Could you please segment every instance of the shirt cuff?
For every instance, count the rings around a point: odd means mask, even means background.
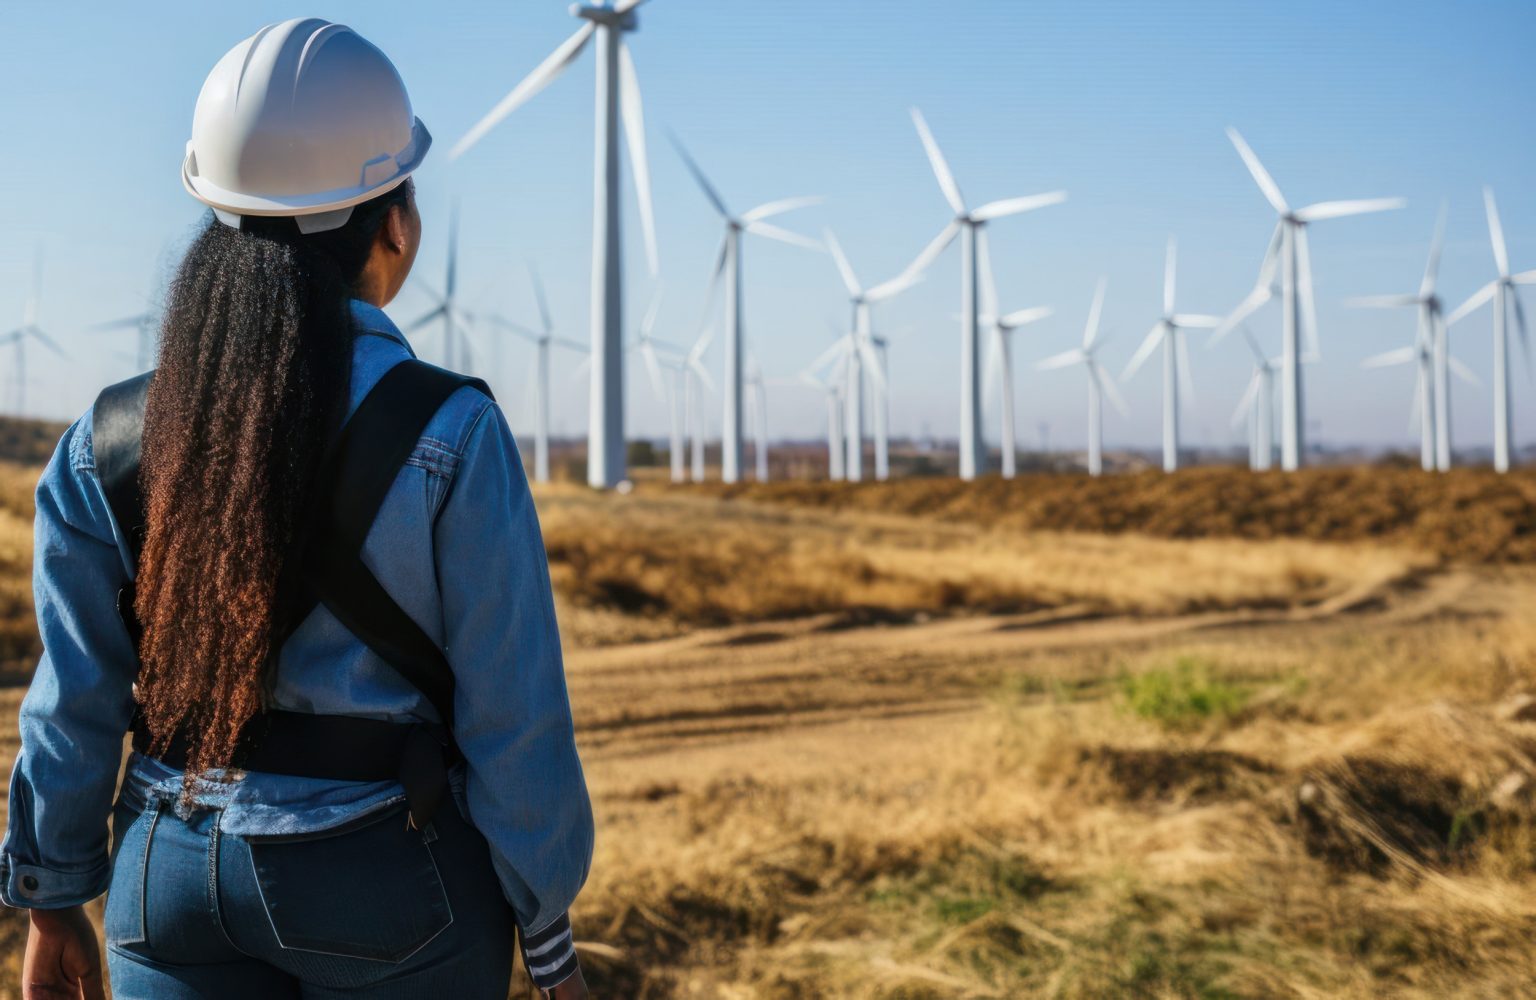
[[[524,963],[535,985],[542,990],[552,989],[575,973],[579,965],[576,953],[568,914],[562,913],[558,918],[537,932],[522,934],[522,948]]]
[[[110,862],[105,860],[85,871],[65,871],[21,862],[11,855],[0,856],[0,903],[16,908],[58,909],[82,904],[95,898],[105,891],[110,878]]]

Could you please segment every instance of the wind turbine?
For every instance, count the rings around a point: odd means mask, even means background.
[[[1012,359],[1012,334],[1018,329],[1053,315],[1051,307],[1036,307],[1019,310],[997,317],[999,297],[987,239],[984,230],[978,238],[979,263],[982,282],[982,321],[991,331],[987,386],[1000,382],[1002,396],[1001,475],[1008,480],[1016,475],[1016,422],[1014,400],[1015,383]]]
[[[1231,423],[1234,428],[1246,418],[1249,426],[1250,468],[1254,471],[1268,471],[1272,466],[1274,450],[1274,434],[1272,424],[1274,412],[1273,387],[1279,360],[1268,358],[1250,332],[1244,327],[1244,337],[1254,357],[1254,370],[1247,387],[1233,415]]]
[[[848,357],[847,426],[852,430],[848,437],[847,478],[852,481],[862,480],[863,363],[869,364],[879,380],[874,409],[875,474],[877,480],[885,481],[889,476],[888,399],[885,392],[883,359],[875,355],[880,340],[872,332],[870,308],[873,304],[893,297],[921,280],[921,274],[903,274],[866,290],[860,282],[832,230],[825,229],[825,240],[849,296],[853,314],[851,344],[855,349]]]
[[[623,339],[622,307],[623,285],[618,127],[622,116],[638,198],[640,217],[651,274],[658,272],[656,245],[642,102],[633,60],[623,36],[639,27],[635,9],[645,0],[606,0],[602,3],[573,3],[571,14],[587,22],[549,55],[452,148],[449,159],[456,159],[511,113],[550,84],[596,39],[596,111],[591,309],[590,424],[588,442],[588,482],[595,488],[613,488],[626,478],[622,369]]]
[[[1178,469],[1180,450],[1180,382],[1185,392],[1194,396],[1185,329],[1214,329],[1222,325],[1221,317],[1177,313],[1175,309],[1176,277],[1176,240],[1170,236],[1166,248],[1162,315],[1131,359],[1121,376],[1122,381],[1130,379],[1161,344],[1163,351],[1163,470],[1170,473]]]
[[[681,349],[652,336],[661,301],[659,285],[640,326],[637,337],[632,346],[640,352],[654,393],[669,408],[669,458],[672,482],[681,482],[685,480],[683,398],[687,388],[682,384],[688,376],[688,365]]]
[[[495,315],[488,317],[491,321],[512,333],[534,344],[536,348],[536,362],[532,372],[535,433],[535,482],[549,482],[550,382],[551,346],[560,346],[585,354],[587,347],[574,339],[556,336],[542,281],[535,266],[530,263],[529,272],[537,304],[540,326],[535,330]]]
[[[1422,329],[1416,335],[1412,346],[1381,353],[1362,362],[1362,368],[1371,369],[1417,362],[1415,392],[1409,425],[1419,424],[1421,438],[1421,465],[1427,471],[1450,469],[1450,452],[1448,419],[1434,422],[1435,429],[1444,429],[1446,436],[1442,438],[1438,433],[1429,439],[1424,436],[1431,423],[1423,418],[1431,409],[1438,413],[1449,407],[1448,385],[1441,385],[1435,375],[1440,366],[1444,335],[1437,335],[1435,348]],[[1472,386],[1480,386],[1480,381],[1461,361],[1448,355],[1444,357],[1445,368]]]
[[[724,419],[722,433],[722,481],[732,484],[739,479],[742,453],[742,423],[744,356],[742,320],[742,293],[741,234],[745,232],[818,251],[823,249],[818,242],[763,221],[768,218],[799,208],[819,203],[819,197],[797,197],[768,202],[737,216],[731,213],[718,193],[679,140],[673,135],[672,141],[690,173],[726,225],[712,281],[715,285],[725,278],[725,350]]]
[[[1077,364],[1084,365],[1088,378],[1088,473],[1096,477],[1102,473],[1102,408],[1101,395],[1108,396],[1111,402],[1123,415],[1129,413],[1112,376],[1107,375],[1096,359],[1096,352],[1103,345],[1099,335],[1099,326],[1108,279],[1100,277],[1085,328],[1082,346],[1053,356],[1039,362],[1035,367],[1040,371],[1063,368]]]
[[[1475,293],[1446,319],[1445,326],[1450,327],[1492,299],[1494,303],[1494,465],[1499,473],[1507,472],[1510,466],[1512,426],[1507,323],[1511,305],[1529,370],[1531,358],[1526,321],[1516,286],[1522,284],[1536,284],[1536,269],[1516,274],[1511,273],[1507,249],[1492,190],[1484,186],[1485,207],[1498,277]]]
[[[149,370],[154,348],[154,335],[160,319],[159,314],[151,310],[147,310],[139,314],[94,325],[88,329],[93,332],[101,332],[126,329],[133,329],[136,334],[136,350],[134,357],[136,367],[140,372]]]
[[[26,417],[26,343],[29,339],[37,341],[61,358],[70,357],[59,344],[36,323],[39,306],[42,268],[42,259],[40,251],[34,261],[33,287],[25,303],[22,322],[20,326],[0,336],[0,347],[7,343],[14,345],[14,362],[16,415]]]
[[[1303,429],[1303,397],[1301,379],[1301,334],[1304,326],[1309,356],[1318,355],[1318,335],[1309,246],[1306,227],[1313,222],[1399,208],[1406,202],[1399,198],[1323,202],[1292,210],[1273,179],[1236,129],[1229,127],[1226,132],[1263,195],[1279,216],[1261,267],[1260,281],[1251,294],[1217,327],[1211,341],[1215,342],[1275,294],[1272,285],[1276,261],[1281,271],[1283,323],[1281,384],[1282,466],[1287,472],[1299,468],[1305,452]]]
[[[458,231],[458,207],[456,201],[450,212],[447,259],[444,290],[442,294],[423,284],[423,290],[438,303],[429,311],[408,325],[404,331],[408,336],[435,322],[442,321],[445,368],[468,372],[471,366],[471,353],[465,330],[472,324],[473,318],[457,304],[456,295]]]
[[[714,336],[714,324],[707,324],[685,357],[685,418],[691,437],[691,477],[694,482],[702,482],[705,478],[704,408],[703,403],[704,392],[714,392],[713,381],[702,359]]]
[[[754,453],[755,477],[758,482],[765,482],[769,479],[766,385],[761,366],[755,358],[748,360],[746,377],[744,382],[745,404],[754,440]]]
[[[981,387],[978,361],[979,331],[977,241],[987,222],[1066,201],[1066,193],[1062,191],[992,201],[973,210],[967,207],[957,183],[923,116],[913,107],[911,115],[941,190],[955,216],[908,267],[902,276],[912,279],[924,272],[957,236],[962,236],[960,445],[959,470],[962,479],[971,480],[981,472],[985,463],[984,443],[981,436]]]
[[[1436,288],[1448,208],[1442,204],[1426,266],[1418,292],[1412,294],[1359,297],[1348,300],[1350,306],[1373,308],[1416,307],[1418,314],[1414,346],[1382,354],[1365,362],[1365,368],[1416,361],[1419,367],[1416,394],[1417,416],[1421,424],[1421,465],[1426,471],[1450,469],[1451,449],[1448,337],[1440,300]]]

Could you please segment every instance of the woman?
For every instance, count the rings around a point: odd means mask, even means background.
[[[8,832],[0,857],[0,898],[32,914],[24,970],[26,997],[103,997],[95,936],[81,905],[105,891],[108,964],[116,998],[506,997],[516,932],[534,982],[557,998],[586,996],[565,913],[588,874],[592,815],[575,747],[542,541],[522,468],[503,414],[481,387],[421,364],[383,311],[409,274],[421,233],[410,177],[431,143],[390,60],[348,28],[309,18],[269,26],[231,51],[212,71],[198,99],[182,180],[214,214],[191,244],[170,290],[156,372],[108,391],[64,436],[37,489],[35,593],[45,651],[21,710],[21,748],[11,782]],[[410,406],[422,410],[398,457],[383,465],[379,445]],[[393,626],[425,636],[415,661],[376,634]],[[113,804],[125,731],[136,746]],[[375,506],[358,515],[355,492],[376,480]],[[422,407],[419,386],[444,390]]]

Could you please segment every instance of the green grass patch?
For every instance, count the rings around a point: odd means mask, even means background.
[[[1173,730],[1195,729],[1214,721],[1225,721],[1240,712],[1249,701],[1249,689],[1214,676],[1211,663],[1202,659],[1186,656],[1178,658],[1172,666],[1155,668],[1121,677],[1120,692],[1126,709],[1135,715]]]

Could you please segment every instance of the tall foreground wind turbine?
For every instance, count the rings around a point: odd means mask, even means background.
[[[1062,368],[1077,364],[1083,365],[1088,377],[1088,473],[1096,477],[1102,473],[1102,396],[1108,396],[1113,405],[1124,415],[1129,413],[1112,376],[1106,373],[1096,359],[1096,352],[1103,345],[1098,333],[1107,279],[1100,278],[1085,327],[1082,346],[1046,359],[1036,365],[1037,371]]]
[[[68,359],[68,355],[56,341],[36,323],[40,297],[42,265],[40,252],[34,263],[33,287],[25,303],[22,322],[20,326],[0,336],[0,347],[8,343],[14,347],[15,411],[17,416],[26,416],[26,388],[27,384],[26,361],[26,344],[28,340],[35,340],[60,357]]]
[[[1385,353],[1367,361],[1364,366],[1372,367],[1416,361],[1418,365],[1417,413],[1421,426],[1421,465],[1426,470],[1449,470],[1451,463],[1451,449],[1448,336],[1440,299],[1436,287],[1448,209],[1442,205],[1425,270],[1417,294],[1358,297],[1348,300],[1348,305],[1370,308],[1416,307],[1417,327],[1413,346]]]
[[[763,221],[788,211],[819,203],[818,197],[797,197],[768,202],[737,216],[731,213],[718,193],[680,142],[674,136],[673,143],[692,176],[725,223],[725,231],[712,280],[716,284],[725,279],[725,340],[724,419],[722,431],[722,480],[727,483],[737,482],[741,475],[744,368],[741,237],[744,232],[817,251],[824,249],[818,242]]]
[[[981,321],[991,332],[986,388],[996,384],[1000,387],[1002,404],[1000,445],[1002,478],[1009,479],[1015,477],[1017,451],[1015,402],[1014,398],[1015,380],[1012,357],[1012,335],[1016,330],[1049,317],[1054,311],[1049,307],[1031,307],[998,316],[999,296],[987,238],[984,229],[979,235],[977,243],[981,281]]]
[[[985,449],[981,434],[981,398],[980,367],[978,363],[979,327],[977,240],[985,224],[994,220],[1066,201],[1065,191],[992,201],[973,210],[968,208],[955,179],[923,116],[913,107],[911,115],[941,190],[955,216],[919,255],[903,274],[908,280],[922,274],[958,236],[962,236],[960,445],[959,470],[962,479],[971,480],[981,472],[985,463]]]
[[[1180,314],[1175,311],[1176,285],[1176,241],[1170,236],[1166,249],[1162,315],[1131,359],[1121,377],[1122,382],[1132,377],[1159,346],[1163,347],[1163,470],[1171,473],[1178,469],[1180,450],[1180,388],[1192,395],[1193,389],[1189,360],[1187,338],[1182,334],[1189,329],[1215,329],[1223,323],[1220,317],[1196,314]]]
[[[1498,276],[1463,303],[1445,321],[1446,326],[1453,325],[1492,299],[1494,303],[1494,464],[1498,472],[1507,472],[1510,466],[1512,423],[1508,358],[1508,317],[1511,305],[1528,366],[1531,360],[1526,321],[1516,287],[1520,284],[1536,284],[1536,269],[1516,274],[1511,273],[1507,249],[1492,190],[1484,187],[1485,207]]]
[[[450,160],[463,154],[503,119],[550,84],[596,38],[596,120],[594,162],[593,260],[591,287],[591,380],[588,447],[588,482],[595,488],[612,488],[626,478],[623,393],[622,252],[618,127],[622,116],[638,198],[640,219],[652,275],[658,268],[642,102],[633,60],[623,36],[639,27],[635,9],[645,0],[606,0],[602,4],[576,3],[570,13],[586,22],[548,56],[451,149]]]
[[[1301,381],[1301,333],[1304,326],[1309,356],[1318,354],[1318,334],[1307,226],[1313,222],[1399,208],[1406,202],[1399,198],[1323,202],[1292,210],[1281,190],[1236,129],[1228,127],[1227,134],[1266,200],[1280,216],[1261,267],[1260,285],[1217,328],[1212,340],[1217,340],[1270,297],[1275,262],[1280,263],[1283,322],[1281,385],[1281,411],[1282,467],[1289,472],[1299,468],[1305,452],[1303,432],[1303,395]]]
[[[426,313],[408,325],[404,331],[408,336],[440,320],[443,334],[444,367],[467,373],[471,367],[471,353],[466,332],[473,318],[458,304],[456,294],[457,276],[458,208],[456,203],[450,211],[447,258],[444,291],[441,295],[429,287],[423,286],[425,292],[436,301],[436,305]]]
[[[556,336],[542,281],[536,269],[530,264],[529,271],[539,314],[540,325],[537,331],[498,316],[489,317],[493,322],[514,334],[533,343],[536,348],[535,366],[532,371],[535,435],[535,481],[542,483],[549,481],[550,425],[550,363],[552,346],[559,346],[583,353],[587,352],[587,347],[574,339]]]
[[[877,480],[885,481],[889,476],[888,400],[885,390],[885,371],[875,351],[876,341],[872,329],[870,309],[873,304],[891,298],[910,287],[922,278],[917,274],[903,274],[868,289],[863,287],[831,229],[826,229],[824,237],[850,299],[853,314],[850,335],[854,349],[848,358],[848,426],[851,430],[848,446],[847,478],[852,481],[862,480],[863,364],[869,364],[878,382],[874,411],[875,474]]]

